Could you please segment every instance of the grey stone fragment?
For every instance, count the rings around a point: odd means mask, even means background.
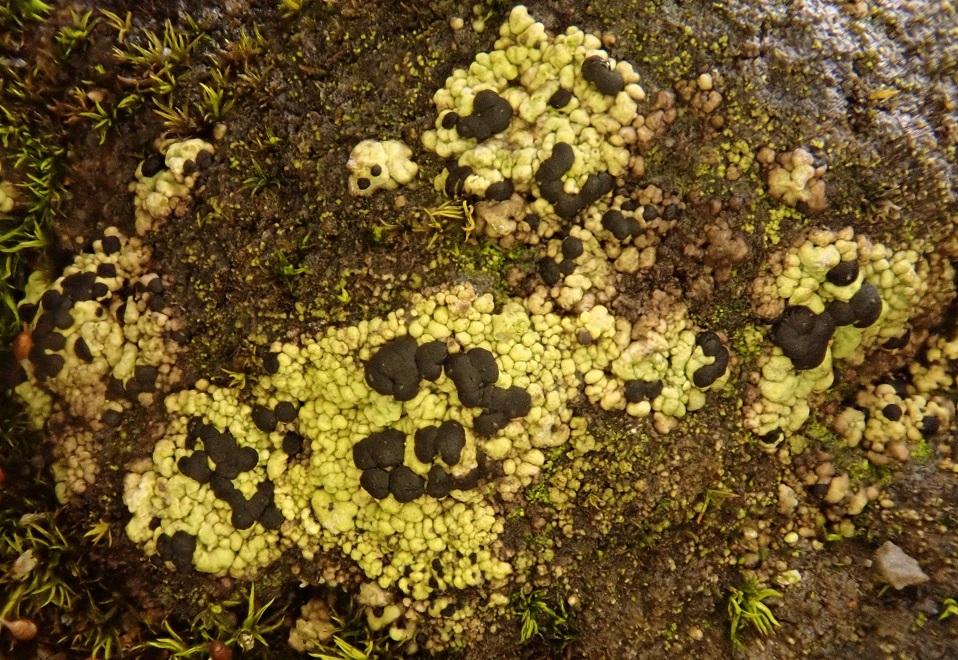
[[[929,577],[922,571],[917,561],[905,553],[901,548],[890,541],[886,541],[876,552],[876,564],[879,571],[882,575],[895,589],[900,590],[907,586],[919,584],[929,581]]]

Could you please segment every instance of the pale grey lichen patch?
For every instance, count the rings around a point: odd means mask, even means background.
[[[139,236],[158,229],[173,215],[183,215],[192,198],[192,191],[203,169],[211,164],[214,150],[211,144],[198,138],[179,141],[169,141],[156,156],[141,163],[136,170],[136,181],[130,184],[130,191],[134,193],[136,231]]]
[[[769,165],[767,177],[769,195],[792,207],[801,202],[805,203],[810,211],[816,212],[824,210],[827,206],[823,177],[827,168],[823,165],[816,166],[814,158],[807,150],[801,148],[782,154],[775,160],[771,149],[765,148],[759,153],[759,160]]]
[[[357,144],[351,152],[347,165],[349,172],[348,183],[350,194],[356,196],[368,196],[379,190],[393,190],[412,181],[418,172],[418,166],[411,160],[412,150],[399,140],[364,140]]]
[[[163,285],[157,275],[146,270],[151,254],[139,238],[127,238],[114,228],[108,228],[101,239],[94,240],[91,252],[81,254],[49,286],[35,288],[20,307],[22,317],[33,319],[28,326],[34,347],[22,363],[27,379],[14,390],[27,405],[37,428],[48,422],[61,430],[70,441],[54,444],[54,472],[61,501],[66,501],[72,493],[83,492],[97,473],[95,433],[120,423],[123,413],[135,404],[148,405],[156,393],[166,390],[181,377],[175,360],[181,349],[171,335],[183,327],[162,296]]]
[[[953,406],[935,394],[917,392],[912,384],[901,381],[892,381],[863,388],[855,395],[853,405],[844,408],[835,418],[834,427],[843,437],[849,446],[862,446],[873,463],[886,464],[893,459],[905,463],[914,451],[928,438],[932,437],[941,429],[948,428],[953,416]]]
[[[21,363],[23,380],[14,390],[29,410],[32,423],[38,428],[48,423],[63,440],[52,445],[57,496],[65,503],[73,494],[84,493],[98,473],[101,436],[122,422],[123,414],[135,405],[151,405],[157,393],[165,392],[181,378],[177,358],[182,349],[175,338],[185,325],[163,295],[169,283],[149,269],[153,253],[141,236],[128,237],[115,227],[108,227],[52,281],[45,281],[39,271],[32,276],[24,300],[18,305],[33,347]],[[140,164],[130,189],[134,194],[137,230],[140,235],[157,228],[172,214],[184,211],[201,167],[211,164],[212,147],[200,139],[168,143],[162,153]]]

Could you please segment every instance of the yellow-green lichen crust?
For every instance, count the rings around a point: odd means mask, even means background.
[[[130,538],[155,553],[159,537],[181,531],[197,537],[193,566],[205,572],[249,575],[273,562],[284,549],[295,545],[308,561],[336,549],[353,559],[367,578],[421,600],[448,589],[502,584],[513,568],[500,555],[504,519],[497,513],[496,498],[510,500],[539,477],[547,451],[570,443],[581,454],[595,446],[584,420],[571,412],[584,381],[587,399],[608,409],[623,409],[621,370],[642,371],[645,359],[668,386],[650,406],[666,415],[679,416],[704,404],[704,392],[690,385],[692,372],[713,359],[703,356],[681,308],[676,308],[676,326],[646,351],[622,354],[632,344],[633,325],[599,306],[574,317],[530,313],[519,301],[508,301],[496,312],[491,294],[479,294],[471,284],[461,284],[414,298],[410,308],[290,343],[273,343],[277,373],[256,378],[249,401],[234,391],[207,385],[168,396],[166,404],[171,420],[149,463],[127,476],[126,501],[133,517],[127,528]],[[365,380],[364,366],[385,343],[407,334],[421,344],[440,340],[452,353],[480,348],[490,351],[499,366],[498,388],[518,387],[530,394],[531,410],[489,437],[481,437],[472,430],[480,409],[463,407],[452,379],[443,374],[434,382],[423,381],[416,396],[404,402],[372,390]],[[417,430],[451,420],[463,425],[467,439],[458,463],[446,467],[455,478],[466,478],[483,463],[495,465],[479,483],[441,498],[424,495],[403,504],[390,495],[376,500],[360,484],[361,470],[354,464],[353,447],[372,433],[394,428],[406,437],[403,464],[425,479],[433,465],[418,460],[412,440]],[[257,465],[231,482],[248,499],[267,478],[275,487],[275,502],[285,522],[274,532],[257,523],[245,531],[233,528],[228,504],[215,498],[209,485],[197,483],[179,471],[178,462],[200,447],[189,447],[188,426],[193,418],[232,434],[239,446],[257,450]],[[254,405],[274,409],[281,401],[295,404],[297,417],[266,433],[251,421]],[[284,437],[291,432],[302,434],[309,451],[290,457],[283,448]],[[660,360],[648,351],[664,352]]]
[[[758,314],[774,319],[786,306],[805,306],[816,314],[826,313],[826,306],[833,301],[849,302],[866,282],[875,287],[881,299],[881,310],[875,322],[863,329],[850,324],[836,327],[821,365],[803,371],[795,370],[790,360],[778,346],[766,345],[759,360],[758,395],[746,409],[745,420],[747,426],[760,435],[769,434],[779,429],[788,434],[799,429],[809,416],[809,396],[832,386],[835,360],[854,366],[864,363],[868,351],[887,341],[907,338],[910,327],[909,321],[922,307],[920,303],[929,290],[930,256],[922,256],[922,246],[895,251],[846,227],[838,232],[824,229],[810,231],[805,242],[795,248],[772,256],[769,267],[770,273],[761,275],[753,282],[753,306]],[[828,281],[826,273],[843,262],[858,262],[858,272],[855,280],[843,286]]]
[[[509,179],[517,192],[535,194],[534,211],[544,217],[553,217],[551,205],[539,195],[534,177],[541,163],[549,157],[556,142],[571,144],[576,159],[563,178],[566,194],[576,194],[590,175],[605,172],[617,177],[626,173],[631,157],[628,146],[637,143],[637,129],[645,119],[636,110],[646,96],[630,63],[609,58],[598,38],[572,26],[561,35],[549,36],[542,23],[536,22],[521,4],[513,9],[490,53],[479,53],[467,69],[456,69],[433,98],[438,114],[434,129],[423,133],[423,145],[443,159],[456,159],[459,166],[473,168],[464,182],[464,192],[482,197],[489,185]],[[483,141],[461,137],[456,128],[443,128],[443,119],[450,111],[465,117],[473,112],[473,100],[481,90],[493,90],[509,103],[514,113],[508,129]],[[582,63],[594,55],[608,61],[608,66],[621,75],[625,88],[613,95],[604,94],[582,76]],[[558,109],[549,104],[550,98],[561,89],[574,93],[566,105]],[[446,171],[436,181],[438,188],[444,186]]]

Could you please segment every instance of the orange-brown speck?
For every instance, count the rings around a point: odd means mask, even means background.
[[[27,324],[24,324],[24,330],[16,336],[13,342],[13,352],[15,359],[19,362],[27,359],[31,350],[33,345],[32,336],[28,328]]]

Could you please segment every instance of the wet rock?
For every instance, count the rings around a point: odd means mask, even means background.
[[[561,249],[564,259],[574,260],[583,254],[584,250],[583,244],[581,240],[573,236],[567,236],[562,242]]]
[[[462,194],[467,177],[473,173],[471,166],[461,166],[454,164],[448,168],[448,174],[445,183],[444,190],[447,196],[452,197],[457,197]]]
[[[283,514],[275,504],[269,504],[258,519],[265,529],[270,530],[275,530],[280,528],[285,521]]]
[[[196,545],[196,537],[181,530],[174,533],[170,539],[170,547],[171,559],[178,570],[188,570],[192,565],[192,560]]]
[[[435,464],[430,470],[428,474],[426,489],[426,493],[431,496],[437,498],[441,498],[446,496],[456,487],[455,479],[444,469]]]
[[[489,199],[496,201],[505,201],[512,197],[514,190],[514,184],[508,179],[490,184],[486,189],[485,196]]]
[[[442,374],[442,366],[448,355],[448,349],[445,343],[440,341],[436,340],[424,344],[418,347],[415,354],[415,361],[418,372],[423,379],[433,382],[437,380]]]
[[[299,454],[303,447],[304,441],[304,437],[300,434],[292,431],[286,433],[282,442],[282,449],[288,456],[293,457]]]
[[[475,361],[467,354],[459,353],[450,356],[445,363],[446,373],[455,385],[460,402],[467,407],[485,407],[490,396],[489,385],[483,377],[476,365]],[[479,364],[486,368],[483,359],[476,354]],[[474,349],[470,352],[485,349]]]
[[[508,424],[509,420],[508,416],[501,412],[495,411],[485,411],[474,418],[473,429],[477,435],[484,437],[490,437],[494,435]]]
[[[897,421],[901,419],[902,415],[902,411],[901,407],[895,404],[888,404],[882,408],[882,415],[887,419],[891,421]]]
[[[195,451],[191,455],[182,457],[178,461],[177,466],[181,473],[193,479],[199,483],[208,483],[213,473],[208,463],[208,455],[203,451]]]
[[[504,413],[508,419],[524,417],[529,414],[531,407],[531,397],[527,391],[517,386],[511,386],[508,388],[495,388],[492,393],[489,410]]]
[[[296,407],[292,402],[286,401],[278,402],[274,408],[273,413],[278,421],[285,423],[289,423],[295,420],[298,414],[298,411]]]
[[[234,479],[241,473],[246,472],[255,468],[258,462],[259,458],[258,452],[251,447],[242,447],[226,456],[221,461],[214,461],[216,465],[215,472],[217,475],[228,479]]]
[[[920,431],[923,437],[928,437],[935,434],[938,430],[940,426],[940,422],[936,416],[924,416],[921,422]]]
[[[652,401],[660,394],[663,388],[663,383],[659,381],[630,380],[625,382],[625,392],[626,400],[630,403],[636,403],[647,400]]]
[[[542,162],[536,173],[536,179],[540,186],[544,183],[551,182],[558,182],[561,178],[573,165],[575,158],[574,152],[572,146],[567,143],[559,142],[554,145],[551,155]]]
[[[231,454],[235,453],[238,449],[236,442],[232,435],[227,432],[220,433],[211,425],[206,425],[202,428],[200,436],[203,440],[204,448],[208,454],[216,464],[226,462]]]
[[[474,99],[472,115],[459,118],[456,129],[463,138],[474,138],[481,141],[507,129],[512,118],[513,112],[511,105],[494,91],[486,89],[477,93]]]
[[[165,158],[163,154],[159,153],[153,153],[144,160],[141,166],[141,174],[145,177],[153,177],[165,168]],[[103,239],[105,244],[107,239]],[[111,239],[116,237],[107,237]],[[120,249],[118,245],[116,249]]]
[[[448,465],[456,465],[459,461],[461,457],[461,452],[465,445],[465,431],[460,423],[450,420],[446,420],[438,428],[435,439],[437,450],[441,459]]]
[[[453,111],[449,111],[444,114],[441,120],[441,124],[442,128],[447,129],[451,129],[455,127],[459,119],[459,114]]]
[[[560,109],[566,107],[571,101],[573,97],[572,91],[564,88],[560,88],[549,98],[548,103],[550,106],[556,109]]]
[[[377,468],[364,470],[360,478],[360,485],[365,490],[373,497],[377,499],[383,499],[389,495],[390,490],[389,486],[390,480],[390,475],[387,471]]]
[[[715,332],[706,332],[697,336],[696,343],[700,346],[707,357],[713,357],[714,361],[710,364],[701,367],[693,373],[693,384],[700,389],[708,387],[725,374],[729,361],[729,353]]]
[[[543,257],[538,263],[537,269],[545,284],[549,286],[553,286],[559,282],[563,276],[556,261],[548,257]]]
[[[121,243],[119,237],[115,236],[105,236],[101,242],[101,248],[106,255],[114,254],[120,251],[121,247]]]
[[[641,227],[636,219],[630,218],[626,218],[619,210],[608,210],[603,216],[602,221],[603,228],[610,232],[617,240],[622,241],[641,234]]]
[[[262,363],[267,374],[272,375],[276,374],[279,370],[280,364],[277,354],[270,352],[265,355]]]
[[[119,411],[108,409],[103,412],[101,418],[104,424],[112,428],[118,427],[122,421],[122,416]]]
[[[825,311],[834,321],[836,326],[843,326],[852,325],[856,319],[856,315],[854,310],[849,303],[838,300],[832,300],[826,307]]]
[[[906,329],[904,333],[897,337],[893,337],[885,341],[882,345],[886,350],[895,350],[903,348],[909,343],[911,333],[910,329]]]

